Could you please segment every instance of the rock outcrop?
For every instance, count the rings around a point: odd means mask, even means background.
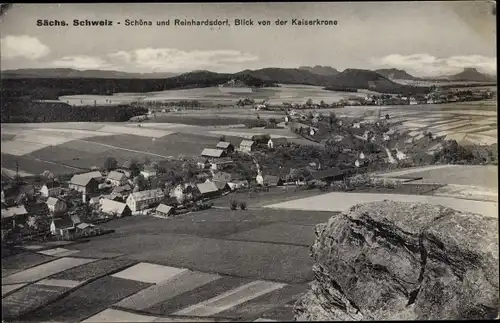
[[[317,238],[310,250],[315,262],[313,269],[315,277],[311,290],[295,303],[295,320],[428,320],[495,319],[499,311],[499,266],[498,223],[496,218],[487,218],[477,214],[465,213],[437,205],[383,201],[357,205],[344,214],[332,216],[329,222],[315,226]]]

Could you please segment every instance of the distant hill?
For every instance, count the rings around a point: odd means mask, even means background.
[[[323,86],[328,84],[331,80],[333,76],[329,76],[316,74],[311,72],[307,70],[291,68],[263,68],[265,69],[253,70],[245,70],[237,73],[234,75],[247,75],[267,81],[286,84],[297,84],[316,85]]]
[[[496,81],[496,77],[486,74],[480,72],[475,68],[463,68],[465,69],[461,72],[457,74],[453,75],[447,77],[448,80],[453,81],[464,81],[485,82],[489,82]]]
[[[389,69],[379,69],[374,71],[385,77],[389,79],[410,80],[415,80],[419,79],[415,77],[406,72],[406,71],[393,68]]]
[[[133,79],[137,78],[142,79],[153,79],[173,77],[174,76],[179,75],[179,73],[160,72],[161,73],[129,73],[120,71],[102,70],[83,70],[83,71],[67,68],[45,68],[41,69],[25,69],[7,70],[1,71],[1,77],[4,78],[93,78],[116,79],[124,78],[127,79]]]
[[[307,66],[301,66],[300,65],[299,70],[306,70],[312,73],[320,75],[335,75],[340,73],[338,70],[329,66],[325,66],[317,65],[313,67]]]
[[[422,93],[428,91],[428,88],[424,87],[417,87],[404,85],[396,83],[383,76],[375,71],[359,69],[347,69],[334,77],[327,87],[327,89],[332,90],[365,89],[377,92],[386,93]]]

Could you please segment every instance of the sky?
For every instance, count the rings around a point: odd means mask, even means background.
[[[326,65],[342,70],[349,68],[373,69],[384,68],[404,69],[415,76],[432,76],[457,73],[465,67],[474,67],[483,72],[496,74],[496,17],[492,14],[493,3],[488,1],[400,2],[269,3],[199,3],[55,4],[15,4],[0,19],[0,46],[1,69],[36,68],[63,68],[117,70],[131,72],[186,72],[194,70],[208,70],[216,72],[232,72],[269,67],[296,68],[300,66]],[[179,19],[200,19],[229,19],[231,26],[156,26],[156,21]],[[293,18],[337,20],[337,26],[291,26]],[[76,27],[72,25],[73,19],[108,20],[114,21],[113,26]],[[64,20],[70,25],[63,27],[37,26],[37,19]],[[151,21],[153,26],[125,26],[125,19]],[[234,19],[253,19],[254,26],[234,26]],[[258,26],[257,20],[271,20],[272,26]],[[288,20],[287,25],[274,25],[276,19]]]

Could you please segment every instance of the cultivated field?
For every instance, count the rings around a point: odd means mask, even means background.
[[[73,105],[93,105],[95,100],[97,105],[114,104],[123,104],[140,101],[149,101],[168,102],[186,100],[196,100],[203,104],[215,105],[219,104],[226,105],[231,105],[236,103],[240,98],[245,97],[251,98],[257,101],[265,100],[271,104],[280,104],[284,101],[292,103],[304,103],[310,98],[319,103],[322,100],[328,103],[337,102],[342,98],[346,98],[352,96],[365,96],[365,93],[355,93],[328,91],[319,86],[297,85],[288,85],[284,84],[280,87],[266,88],[256,88],[251,92],[245,91],[241,93],[236,88],[234,92],[221,91],[218,87],[199,88],[180,90],[170,90],[157,92],[137,94],[131,93],[118,93],[112,96],[90,95],[61,96],[58,100]]]

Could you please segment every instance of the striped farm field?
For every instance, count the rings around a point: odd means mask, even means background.
[[[104,310],[113,304],[141,290],[150,286],[150,284],[134,281],[108,276],[107,276],[79,288],[65,297],[50,304],[39,310],[22,317],[20,320],[33,321],[79,322]]]
[[[18,161],[19,169],[32,174],[38,174],[42,173],[47,170],[55,174],[64,174],[77,172],[78,170],[73,167],[69,167],[61,164],[56,164],[35,159],[34,157],[26,156],[16,156],[4,153],[2,150],[1,159],[2,167],[14,170],[16,169],[16,163]]]

